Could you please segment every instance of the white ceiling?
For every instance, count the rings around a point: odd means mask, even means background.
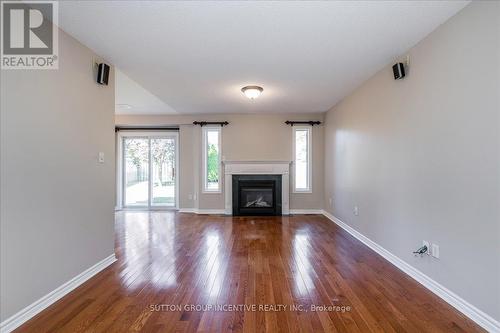
[[[60,1],[60,22],[62,28],[122,70],[127,75],[118,75],[117,80],[128,77],[153,94],[150,98],[158,97],[163,103],[142,98],[144,105],[132,105],[133,109],[117,111],[140,114],[169,113],[177,112],[183,114],[216,113],[322,112],[327,110],[374,73],[400,56],[412,46],[465,6],[469,1],[334,1],[326,2],[272,1]],[[263,95],[255,101],[248,100],[239,90],[249,84],[261,85],[264,89]],[[126,92],[117,91],[117,103],[125,103],[126,96],[135,94],[137,89],[130,89]],[[117,81],[117,89],[127,85]]]
[[[176,111],[159,98],[133,80],[119,69],[115,69],[116,90],[115,92],[116,114],[176,114]],[[129,107],[125,108],[124,109],[124,105]]]

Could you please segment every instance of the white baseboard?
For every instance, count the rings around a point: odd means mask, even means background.
[[[207,209],[185,208],[180,208],[178,213],[184,213],[205,214],[211,214],[216,215],[221,214],[225,214],[225,210],[221,209]],[[323,210],[319,209],[291,209],[289,214],[323,214]]]
[[[6,333],[11,332],[42,311],[72,291],[98,273],[116,261],[115,253],[94,265],[54,290],[5,320],[0,325],[0,333]]]
[[[223,215],[225,214],[225,210],[223,209],[206,209],[186,208],[181,208],[177,211],[180,213],[192,213],[197,214],[216,215]]]
[[[319,209],[290,209],[290,214],[303,214],[307,215],[314,214],[323,214],[323,210]]]
[[[197,209],[193,208],[181,208],[177,211],[180,213],[196,213],[197,211]]]
[[[198,209],[197,215],[198,214],[216,215],[225,215],[225,210],[223,209]]]
[[[485,329],[490,332],[500,332],[500,322],[485,313],[466,301],[456,294],[440,284],[417,269],[385,249],[348,225],[328,212],[323,210],[322,214],[342,228],[357,239],[390,262],[398,268],[421,284],[442,299]]]

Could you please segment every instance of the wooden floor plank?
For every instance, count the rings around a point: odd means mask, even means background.
[[[15,332],[264,332],[485,332],[481,328],[350,235],[320,215],[298,215],[286,217],[235,217],[200,215],[171,212],[148,212],[131,211],[117,213],[115,226],[116,234],[115,247],[118,261],[19,328]],[[231,305],[240,306],[274,306],[273,311],[253,311],[249,308],[235,311],[221,311],[217,309],[190,309],[185,306]],[[349,311],[310,311],[312,305],[349,307]]]

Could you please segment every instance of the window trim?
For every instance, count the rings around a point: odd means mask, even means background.
[[[292,126],[293,154],[293,193],[312,193],[312,126],[308,125],[302,125],[300,126]],[[307,188],[302,188],[298,189],[296,186],[296,132],[299,131],[304,131],[304,130],[308,132],[307,149]]]
[[[202,138],[203,160],[202,170],[203,176],[203,182],[202,193],[207,194],[218,194],[222,193],[222,170],[221,166],[222,160],[221,162],[222,152],[222,127],[218,126],[202,126]],[[217,131],[218,133],[219,150],[218,163],[219,178],[218,187],[216,190],[207,188],[208,183],[207,174],[208,169],[207,166],[208,159],[207,156],[208,151],[207,146],[207,135],[208,131]]]

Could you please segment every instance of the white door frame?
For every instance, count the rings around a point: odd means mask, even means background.
[[[116,173],[117,179],[116,183],[117,187],[117,209],[136,210],[177,210],[179,206],[179,180],[180,176],[179,167],[179,135],[178,131],[133,131],[119,130],[116,135],[117,145],[117,164]],[[125,195],[124,191],[125,187],[124,167],[125,163],[125,159],[123,145],[124,138],[146,138],[150,141],[153,138],[173,138],[175,143],[175,207],[151,206],[152,192],[151,181],[152,167],[150,151],[149,152],[148,196],[148,204],[144,206],[137,206],[133,207],[125,205]]]

